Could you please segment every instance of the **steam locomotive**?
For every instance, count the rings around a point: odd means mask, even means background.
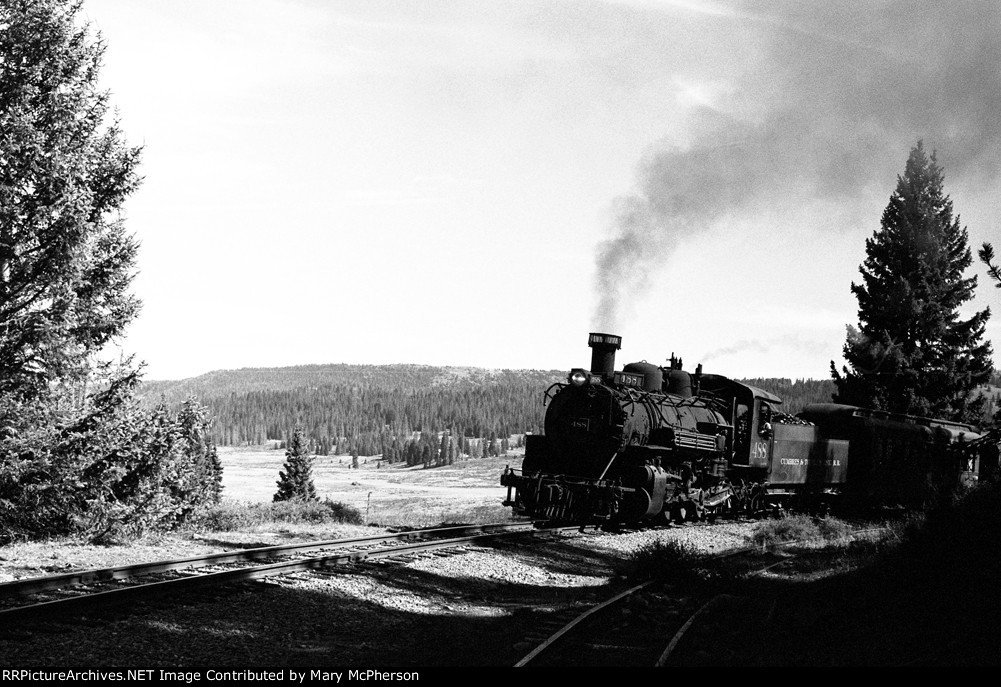
[[[621,336],[591,332],[588,343],[592,350],[591,369],[571,369],[566,382],[553,384],[545,393],[546,411],[543,435],[528,435],[522,469],[507,468],[500,479],[514,513],[555,524],[619,524],[712,519],[721,514],[790,508],[829,509],[835,502],[856,505],[920,505],[946,490],[971,484],[978,479],[980,435],[972,425],[829,403],[809,405],[795,416],[780,412],[781,399],[766,391],[722,376],[703,373],[701,364],[690,374],[673,354],[667,367],[637,361],[615,371],[615,352],[621,348]]]

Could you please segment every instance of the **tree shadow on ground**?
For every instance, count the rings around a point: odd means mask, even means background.
[[[384,666],[407,667],[466,666],[512,666],[525,651],[526,636],[552,617],[570,617],[612,593],[599,575],[613,570],[618,560],[611,555],[579,551],[565,542],[549,542],[522,551],[526,564],[547,574],[595,575],[595,586],[564,586],[557,582],[514,582],[441,574],[400,564],[347,566],[303,575],[305,585],[273,580],[239,583],[206,589],[178,604],[176,599],[138,603],[94,618],[41,625],[0,640],[0,652],[12,666],[237,666]],[[82,644],[72,639],[84,622],[89,640]],[[354,579],[358,584],[344,585],[356,592],[340,591],[337,578]],[[377,584],[381,588],[378,595],[363,592]]]
[[[1001,594],[997,582],[1001,577],[1001,559],[998,555],[1001,526],[1001,493],[995,485],[976,491],[957,505],[929,513],[923,528],[905,540],[900,547],[884,553],[865,568],[811,582],[754,577],[727,591],[733,595],[704,613],[672,659],[672,665],[709,666],[1001,666]]]

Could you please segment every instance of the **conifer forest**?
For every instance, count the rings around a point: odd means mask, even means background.
[[[213,413],[212,438],[218,446],[260,445],[273,441],[278,448],[289,441],[296,426],[302,426],[311,450],[321,455],[383,455],[387,461],[406,460],[407,445],[422,443],[433,449],[435,458],[452,443],[455,455],[495,455],[520,435],[542,432],[545,392],[554,383],[565,381],[567,371],[494,370],[406,365],[316,365],[281,368],[220,371],[182,381],[149,381],[143,387],[147,402],[177,403],[196,395]],[[800,380],[761,378],[743,380],[778,395],[785,400],[785,411],[793,413],[809,403],[830,401],[834,384],[829,380]]]

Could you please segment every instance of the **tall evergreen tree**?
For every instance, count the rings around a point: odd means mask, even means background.
[[[295,427],[286,452],[286,460],[284,464],[284,470],[279,472],[278,489],[273,498],[273,502],[286,501],[314,501],[318,500],[312,476],[312,468],[313,458],[309,453],[307,447],[307,440],[301,427]]]
[[[836,387],[834,401],[895,412],[978,422],[983,409],[983,398],[975,398],[971,391],[988,380],[992,369],[990,343],[982,341],[989,308],[961,320],[958,308],[972,298],[977,279],[962,276],[972,261],[967,232],[953,213],[952,201],[943,191],[943,174],[934,154],[927,156],[920,140],[910,153],[905,169],[882,215],[881,226],[866,243],[867,256],[860,270],[864,281],[850,286],[858,301],[859,328],[849,326],[843,352],[848,365],[839,374],[832,360],[831,371]]]
[[[117,120],[108,121],[109,94],[96,86],[104,48],[100,36],[92,40],[88,28],[76,24],[80,0],[4,0],[0,5],[0,393],[8,398],[29,399],[46,393],[54,381],[79,380],[89,373],[92,358],[136,316],[141,303],[128,292],[138,244],[125,232],[119,214],[124,201],[138,186],[139,148],[126,146]]]
[[[438,450],[437,459],[434,463],[434,465],[439,466],[448,465],[448,443],[451,438],[449,437],[447,432],[441,432],[441,442],[438,446]]]
[[[121,334],[140,309],[140,301],[129,293],[138,244],[125,232],[120,210],[137,185],[140,148],[127,146],[118,122],[109,109],[109,93],[97,87],[105,44],[80,20],[81,0],[0,0],[0,538],[84,532],[97,540],[175,524],[211,496],[194,464],[212,465],[214,460],[200,439],[208,436],[208,417],[192,404],[185,418],[174,417],[163,407],[145,411],[135,397],[141,376],[129,360],[116,365],[98,360],[101,350]]]

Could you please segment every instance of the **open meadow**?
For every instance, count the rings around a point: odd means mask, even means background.
[[[75,538],[14,542],[0,548],[0,581],[84,569],[92,569],[198,555],[223,550],[264,546],[295,541],[352,537],[370,534],[373,528],[419,528],[443,524],[503,522],[511,518],[511,509],[502,505],[507,489],[500,486],[500,476],[506,465],[520,467],[523,455],[512,450],[506,457],[468,459],[447,467],[426,468],[383,464],[374,457],[360,458],[357,470],[350,467],[351,456],[316,456],[313,467],[314,482],[320,500],[329,499],[358,510],[365,526],[326,520],[316,522],[270,519],[219,530],[198,521],[176,532],[153,533],[135,540],[98,544]],[[271,504],[286,452],[264,447],[218,447],[223,467],[223,510],[242,518],[257,505]]]
[[[507,489],[499,485],[504,466],[520,467],[523,456],[520,450],[512,450],[507,456],[464,460],[449,466],[425,468],[419,466],[409,467],[402,463],[388,464],[375,457],[359,457],[359,468],[351,468],[351,456],[316,456],[311,470],[319,499],[339,502],[356,509],[367,524],[389,527],[400,526],[423,527],[452,522],[496,522],[510,518],[510,509],[502,505]],[[223,500],[265,504],[272,501],[285,458],[285,451],[260,447],[219,447],[219,454],[223,467]]]

